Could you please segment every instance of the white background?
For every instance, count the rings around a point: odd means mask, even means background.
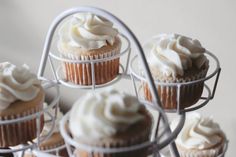
[[[236,75],[236,52],[235,48],[236,42],[236,1],[232,0],[199,0],[197,1],[189,0],[115,0],[42,0],[0,0],[0,62],[6,61],[10,61],[17,64],[27,63],[36,73],[41,55],[44,41],[48,28],[54,17],[64,10],[73,7],[80,5],[91,5],[103,8],[113,13],[123,20],[134,32],[140,40],[142,42],[157,34],[167,32],[173,32],[199,39],[203,46],[218,56],[221,63],[222,71],[215,99],[210,102],[207,106],[199,111],[207,115],[212,115],[216,121],[218,121],[230,141],[230,146],[226,156],[231,157],[235,156],[236,152],[236,135],[236,109],[235,105]],[[69,97],[69,94],[62,94],[66,97]]]

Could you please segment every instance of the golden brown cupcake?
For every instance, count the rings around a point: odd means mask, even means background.
[[[44,91],[41,86],[39,81],[36,76],[30,72],[28,67],[24,64],[21,68],[7,62],[3,62],[5,63],[0,63],[0,120],[3,122],[7,120],[16,120],[17,118],[21,118],[39,112],[43,109],[44,95]],[[37,132],[36,122],[36,118],[32,118],[32,119],[21,122],[0,125],[0,147],[5,147],[14,146],[22,143],[22,144],[35,138],[36,138]],[[42,130],[44,123],[43,116],[42,114],[40,122],[41,130]]]
[[[151,72],[153,77],[156,82],[167,83],[167,85],[156,84],[157,86],[159,96],[162,103],[163,108],[168,109],[177,109],[177,86],[168,86],[168,84],[173,83],[186,83],[204,78],[205,78],[209,67],[209,62],[204,54],[206,51],[201,45],[199,41],[194,39],[189,38],[181,35],[175,34],[163,34],[156,37],[150,42],[145,45],[145,48],[148,53],[148,60]],[[204,81],[192,84],[186,85],[182,85],[180,88],[180,98],[179,100],[181,109],[191,106],[196,103],[199,99],[201,97],[204,85]],[[150,101],[153,100],[149,89],[147,83],[143,84],[145,98]]]
[[[140,144],[148,141],[151,133],[152,119],[148,111],[138,102],[137,98],[123,93],[120,93],[114,90],[109,91],[105,91],[97,93],[90,93],[80,99],[76,102],[71,110],[69,122],[69,128],[75,141],[92,147],[109,148],[116,148],[127,147]],[[143,157],[147,156],[147,149],[141,149],[129,152],[115,153],[109,153],[95,152],[91,153],[85,150],[77,148],[74,153],[78,157],[87,157],[91,155],[93,157],[100,157],[104,156],[111,157]]]
[[[226,140],[226,139],[225,135],[216,122],[214,122],[212,118],[208,117],[202,117],[200,114],[193,112],[186,115],[186,121],[183,128],[177,138],[176,141],[177,146],[181,157],[218,157],[223,151]],[[175,119],[170,126],[173,128],[176,126],[178,122]]]
[[[106,59],[110,57],[114,56],[120,53],[121,42],[118,36],[118,31],[114,28],[111,22],[99,16],[93,14],[87,13],[78,13],[71,18],[63,24],[59,31],[58,49],[60,53],[62,58],[68,59],[76,61],[90,61],[85,63],[77,63],[63,62],[63,66],[65,74],[67,80],[76,84],[83,85],[92,85],[92,66],[89,62],[98,59]],[[114,79],[118,75],[119,71],[119,57],[114,59],[97,63],[94,64],[95,84],[103,84],[108,82]]]

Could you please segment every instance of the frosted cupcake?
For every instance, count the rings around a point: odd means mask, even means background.
[[[196,113],[189,113],[191,114],[187,114],[186,121],[182,130],[178,136],[176,140],[176,143],[181,157],[216,157],[222,153],[226,140],[226,139],[225,135],[216,122],[214,122],[212,118],[206,117],[202,117],[200,114]],[[173,128],[177,125],[178,121],[174,121],[171,125]]]
[[[86,144],[90,146],[94,146],[104,148],[117,148],[130,146],[140,144],[149,140],[150,132],[151,134],[152,119],[149,114],[145,107],[141,105],[135,97],[112,90],[113,91],[104,91],[100,93],[90,93],[86,95],[77,101],[74,105],[71,111],[70,115],[69,124],[69,128],[72,134],[74,139],[80,143]],[[81,149],[76,148],[75,155],[81,157],[86,157],[91,155],[91,157],[103,156],[112,157],[114,156],[119,157],[142,157],[146,156],[146,149],[142,149],[134,151],[123,153],[116,153],[106,154],[99,152],[95,152],[91,153]]]
[[[106,59],[110,57],[114,56],[120,53],[121,42],[118,36],[118,31],[114,28],[112,23],[106,19],[96,15],[89,13],[79,13],[74,15],[62,25],[59,31],[58,49],[62,57],[68,59],[72,60],[85,61],[91,61],[97,59]],[[63,64],[65,75],[67,80],[80,85],[92,85],[92,71],[91,64],[85,63],[74,63],[64,62]],[[114,79],[118,75],[119,71],[119,58],[100,62],[94,64],[95,84],[103,84],[108,82]]]
[[[9,120],[13,120],[27,116],[39,112],[43,109],[44,96],[44,92],[41,86],[41,82],[37,79],[36,75],[30,72],[29,68],[25,65],[19,67],[7,62],[3,62],[5,63],[0,63],[0,120],[2,121]],[[0,147],[5,147],[14,146],[22,143],[22,144],[35,138],[36,138],[37,132],[36,122],[36,118],[34,118],[29,120],[21,122],[16,123],[6,124],[0,125]],[[40,127],[42,130],[44,122],[43,118],[42,114]]]
[[[155,81],[162,83],[184,83],[200,79],[206,77],[207,72],[209,67],[209,62],[204,54],[206,51],[201,45],[199,41],[191,38],[176,34],[163,34],[156,37],[151,41],[144,46],[145,51],[148,53],[148,61],[152,75]],[[186,85],[182,85],[180,89],[180,98],[179,100],[181,109],[188,107],[196,103],[199,99],[201,97],[204,85],[204,81],[192,84]],[[177,86],[157,85],[158,92],[163,106],[166,109],[177,109]],[[144,84],[144,90],[145,98],[150,101],[152,100],[151,94],[146,82]]]

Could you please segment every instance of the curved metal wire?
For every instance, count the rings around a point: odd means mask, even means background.
[[[105,87],[110,86],[119,81],[122,77],[124,75],[125,69],[122,64],[120,64],[120,68],[121,70],[120,74],[116,75],[118,76],[112,80],[111,81],[104,84],[96,85],[97,84],[93,85],[81,85],[75,84],[71,82],[64,81],[63,77],[62,66],[59,66],[57,70],[56,69],[56,73],[59,83],[67,87],[71,88],[86,89],[101,88]]]
[[[108,57],[100,59],[86,60],[75,60],[64,58],[55,54],[51,52],[49,52],[49,56],[50,56],[55,59],[62,62],[75,63],[84,64],[88,63],[87,64],[97,63],[113,60],[119,58],[124,55],[128,53],[130,49],[131,44],[127,37],[124,35],[120,33],[119,32],[119,36],[122,37],[125,41],[126,43],[127,41],[127,46],[119,53],[115,55]]]
[[[180,85],[183,86],[196,84],[202,82],[204,82],[210,79],[218,74],[221,68],[220,67],[219,61],[217,57],[213,54],[208,51],[205,53],[215,61],[216,66],[214,70],[214,71],[209,74],[207,74],[207,76],[203,78],[192,81],[184,82],[173,83],[169,82],[160,82],[156,80],[154,81],[156,85],[169,86],[176,86]],[[137,71],[134,67],[138,65],[134,65],[137,63],[135,63],[138,58],[137,54],[136,56],[135,56],[131,59],[130,70],[131,74],[135,76],[137,78],[142,81],[146,81],[146,79],[141,73]]]

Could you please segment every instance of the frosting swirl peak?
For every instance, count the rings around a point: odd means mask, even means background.
[[[39,88],[40,82],[37,78],[37,76],[29,71],[29,67],[26,65],[24,65],[20,67],[18,67],[8,62],[3,62],[5,63],[0,63],[0,110],[2,110],[6,109],[9,105],[17,100],[28,101],[34,99],[37,95],[40,89]]]
[[[193,65],[194,66],[199,69],[208,61],[204,54],[206,50],[203,48],[198,40],[187,37],[177,34],[163,34],[153,38],[153,40],[144,45],[144,48],[148,51],[149,55],[149,62],[150,66],[158,67],[163,75],[175,77],[178,75],[183,76],[184,74],[184,70],[190,69]]]
[[[85,138],[83,137],[94,139],[98,139],[104,137],[109,137],[117,133],[117,132],[126,130],[129,126],[135,123],[144,119],[144,117],[139,111],[141,106],[139,102],[135,97],[122,93],[120,93],[114,90],[106,91],[95,93],[89,93],[81,99],[75,103],[71,111],[70,116],[70,121],[69,126],[71,131],[75,138]]]
[[[189,113],[191,114],[187,114],[186,121],[182,130],[178,136],[176,141],[178,145],[179,145],[184,148],[189,149],[206,149],[211,148],[219,144],[224,141],[225,136],[223,132],[220,128],[218,124],[213,121],[212,118],[206,117],[201,117],[201,115],[197,113]],[[172,129],[173,128],[177,125],[177,121],[173,121],[171,125]]]
[[[69,46],[72,47],[77,47],[82,48],[87,50],[96,49],[100,48],[107,45],[108,44],[113,45],[115,38],[118,33],[117,29],[113,28],[113,23],[102,17],[89,13],[79,13],[74,15],[73,16],[70,20],[69,20],[63,24],[59,31],[60,44],[64,44]]]

